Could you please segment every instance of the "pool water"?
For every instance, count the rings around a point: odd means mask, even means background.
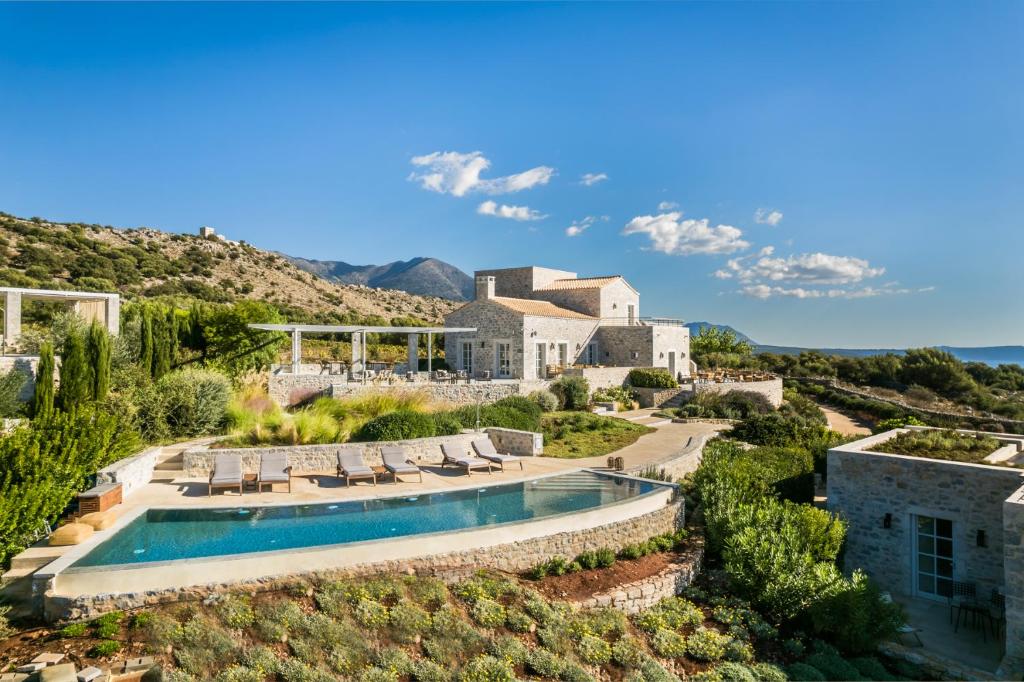
[[[458,530],[539,519],[566,513],[583,511],[642,496],[665,487],[661,484],[585,470],[519,482],[452,491],[367,500],[303,505],[190,509],[150,509],[74,563],[71,568],[120,565],[315,547]]]

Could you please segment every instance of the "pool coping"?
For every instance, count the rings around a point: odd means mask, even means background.
[[[218,507],[199,507],[184,505],[151,507],[141,506],[122,516],[108,529],[95,532],[87,542],[80,544],[34,574],[33,580],[52,584],[55,594],[63,596],[58,580],[64,575],[74,580],[75,576],[114,576],[179,567],[184,570],[207,564],[237,564],[263,559],[272,562],[289,555],[322,555],[349,549],[355,552],[385,545],[392,547],[418,541],[429,543],[440,536],[462,538],[468,534],[497,534],[518,527],[535,528],[546,523],[557,522],[569,516],[588,516],[651,500],[660,493],[669,495],[663,504],[669,504],[675,497],[679,485],[620,473],[582,467],[491,485],[487,488],[520,484],[581,471],[587,471],[604,476],[645,482],[654,485],[655,489],[637,496],[587,509],[560,513],[537,518],[450,530],[332,544],[158,561],[73,568],[73,564],[149,510],[178,509],[236,509],[252,507],[316,506],[359,501],[406,498],[409,491],[392,495],[371,495],[355,499],[327,500],[300,504],[284,502]],[[481,487],[475,483],[443,490],[422,492],[418,495],[443,494]],[[434,552],[406,553],[403,558],[410,559],[428,556]],[[512,541],[542,537],[548,533],[535,533]],[[287,572],[278,571],[253,577],[273,577]],[[199,583],[190,583],[181,587],[219,582],[215,579]],[[596,527],[603,524],[597,523],[585,527]],[[484,546],[491,546],[502,542],[492,542]],[[348,562],[343,562],[337,568],[343,568]],[[112,594],[109,590],[101,594]]]

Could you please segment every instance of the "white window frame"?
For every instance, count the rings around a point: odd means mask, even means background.
[[[597,365],[600,358],[598,345],[596,341],[592,341],[587,343],[584,349],[584,360],[583,364],[593,366]]]
[[[473,347],[475,343],[475,340],[464,340],[461,342],[460,355],[460,362],[462,370],[466,371],[470,374],[472,374],[473,368]],[[467,356],[467,349],[469,350],[468,357]]]
[[[556,352],[559,364],[564,368],[571,366],[569,351],[569,342],[565,339],[560,341],[556,341]]]
[[[547,372],[547,348],[548,342],[543,340],[533,339],[533,357],[535,378],[540,379],[545,379]]]
[[[499,339],[494,341],[495,347],[495,376],[501,378],[510,378],[513,376],[512,369],[512,343],[510,339]],[[502,362],[501,357],[503,348],[506,348],[506,359],[505,357],[506,370],[502,372]]]

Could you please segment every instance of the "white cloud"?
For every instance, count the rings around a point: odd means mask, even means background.
[[[606,180],[608,180],[608,175],[602,172],[600,173],[587,173],[582,176],[579,183],[586,186],[591,186]]]
[[[783,219],[783,213],[777,210],[764,208],[759,208],[755,211],[754,218],[755,223],[760,224],[766,224],[773,227],[778,225]]]
[[[569,227],[564,230],[567,237],[575,237],[580,235],[599,220],[604,221],[608,221],[609,220],[608,216],[587,216],[582,219],[574,221]]]
[[[411,173],[408,180],[418,181],[422,188],[436,192],[460,197],[472,192],[479,192],[496,195],[516,192],[548,183],[556,169],[546,166],[539,166],[517,174],[488,179],[479,176],[490,167],[490,161],[478,151],[468,153],[452,152],[437,152],[411,158],[411,164],[424,170]]]
[[[773,297],[792,297],[801,299],[814,298],[852,299],[868,298],[889,295],[903,295],[931,291],[935,287],[925,287],[917,289],[901,288],[890,285],[884,285],[880,287],[865,287],[849,289],[809,289],[801,287],[790,288],[760,284],[743,287],[739,293],[764,300]]]
[[[672,201],[661,201],[657,207],[659,211],[668,211],[673,210],[679,208],[679,203]]]
[[[742,231],[732,226],[726,225],[710,226],[708,219],[682,219],[682,212],[675,211],[652,216],[636,216],[622,230],[622,235],[645,234],[649,237],[652,249],[672,255],[717,254],[727,254],[747,248],[750,244],[742,239]]]
[[[745,259],[733,259],[727,262],[727,268],[731,275],[744,282],[762,281],[775,282],[787,282],[814,285],[839,285],[854,284],[866,279],[876,277],[884,273],[885,268],[872,268],[868,261],[854,257],[838,256],[820,253],[808,253],[775,258],[771,257],[772,251],[762,250],[758,257],[750,263]]]
[[[476,210],[478,214],[511,219],[519,221],[534,221],[543,219],[547,216],[526,206],[519,206],[500,204],[489,200],[481,203]]]

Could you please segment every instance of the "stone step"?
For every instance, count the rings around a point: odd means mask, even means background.
[[[7,584],[16,580],[30,576],[39,568],[37,567],[23,567],[21,568],[13,568],[0,575],[0,584]]]
[[[33,571],[46,565],[61,556],[66,548],[60,547],[52,547],[43,545],[30,547],[11,559],[10,569],[29,569]]]
[[[183,463],[183,453],[180,451],[164,459],[159,459],[154,468],[155,471],[167,471],[165,470],[181,471]]]

